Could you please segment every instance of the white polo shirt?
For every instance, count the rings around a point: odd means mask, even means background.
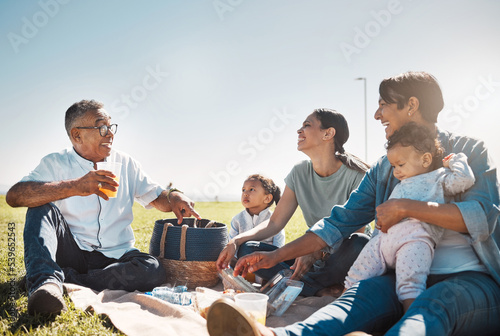
[[[133,218],[132,207],[135,199],[146,208],[152,208],[149,203],[156,199],[164,189],[159,185],[153,182],[142,170],[140,164],[125,153],[112,150],[106,161],[121,162],[122,166],[118,190],[116,198],[111,198],[107,201],[96,195],[71,197],[53,202],[60,210],[68,224],[74,238],[79,247],[83,250],[90,251],[97,250],[107,256],[118,259],[126,252],[133,249],[135,240],[131,225]],[[50,182],[80,178],[94,169],[94,163],[83,158],[72,148],[45,156],[37,167],[28,175],[23,178],[21,182],[30,181]]]

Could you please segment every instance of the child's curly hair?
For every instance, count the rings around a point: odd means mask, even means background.
[[[389,150],[398,144],[404,147],[412,146],[419,152],[424,153],[428,152],[432,154],[432,159],[431,169],[434,170],[442,167],[442,159],[444,154],[444,150],[436,136],[426,127],[419,125],[414,122],[411,122],[404,125],[390,136],[386,144],[386,149]]]
[[[262,175],[258,174],[253,174],[249,176],[248,176],[246,180],[247,181],[252,180],[256,180],[260,181],[264,189],[266,194],[271,194],[273,197],[273,201],[271,201],[268,205],[268,207],[272,205],[274,203],[273,202],[277,204],[279,201],[281,196],[281,192],[279,187],[275,184],[273,180]]]

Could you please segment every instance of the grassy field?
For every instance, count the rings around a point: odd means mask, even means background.
[[[70,300],[65,298],[69,310],[54,318],[48,320],[32,317],[27,314],[27,293],[19,285],[19,281],[25,273],[23,259],[23,242],[22,238],[26,208],[10,208],[5,201],[5,196],[0,195],[0,263],[1,267],[0,278],[0,334],[5,335],[123,335],[105,317],[75,309]],[[155,220],[176,217],[171,213],[163,213],[157,210],[146,210],[136,203],[134,209],[134,220],[133,227],[136,239],[136,247],[142,251],[148,252],[150,240]],[[224,223],[229,224],[232,217],[243,209],[242,205],[238,202],[204,202],[196,204],[196,209],[202,217]],[[285,229],[288,242],[305,233],[306,226],[299,208]]]

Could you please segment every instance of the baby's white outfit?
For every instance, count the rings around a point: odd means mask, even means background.
[[[356,282],[384,274],[388,267],[396,270],[396,290],[399,300],[414,299],[426,289],[426,284],[436,245],[444,233],[444,229],[438,226],[425,223],[413,218],[406,218],[396,225],[392,226],[387,233],[378,232],[365,246],[349,271],[345,280],[345,289],[349,288]],[[429,202],[446,203],[445,196],[451,196],[463,192],[472,186],[475,180],[473,173],[467,162],[467,157],[464,153],[454,154],[449,163],[450,169],[443,168],[402,180],[394,189],[389,198],[403,198]]]
[[[272,211],[268,208],[266,208],[257,215],[252,216],[246,209],[234,216],[231,222],[231,226],[229,232],[229,239],[231,239],[243,232],[250,230],[271,217]],[[285,232],[283,228],[279,233],[264,240],[263,242],[280,247],[284,246],[285,242]]]

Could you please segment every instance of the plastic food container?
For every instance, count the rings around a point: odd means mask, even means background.
[[[272,315],[281,316],[289,307],[296,298],[301,292],[304,285],[301,281],[292,280],[288,277],[284,277],[274,286],[266,293],[269,297],[269,303],[272,308]]]
[[[304,285],[302,281],[290,280],[290,278],[294,272],[289,269],[284,269],[279,272],[262,287],[259,291],[241,276],[234,277],[232,268],[227,269],[218,274],[223,280],[225,287],[234,289],[240,292],[255,293],[259,292],[268,295],[268,303],[267,316],[272,315],[281,316],[289,307],[296,298],[301,292]]]

